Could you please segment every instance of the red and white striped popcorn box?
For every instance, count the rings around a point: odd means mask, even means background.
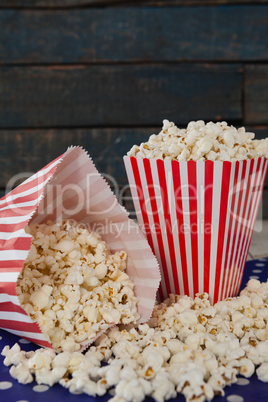
[[[135,284],[135,295],[139,298],[138,311],[141,317],[139,322],[145,322],[150,318],[155,302],[156,294],[160,281],[159,265],[146,239],[134,221],[128,218],[128,213],[118,202],[110,187],[97,170],[90,157],[81,147],[70,147],[65,153],[25,181],[0,200],[0,327],[10,332],[26,338],[40,345],[47,347],[52,347],[44,336],[36,322],[31,319],[21,307],[16,292],[16,282],[19,274],[23,267],[31,245],[31,235],[25,233],[24,228],[29,223],[44,223],[50,220],[57,222],[63,219],[71,219],[88,226],[91,230],[99,232],[112,251],[125,250],[128,255],[126,272]],[[83,348],[87,342],[83,342],[80,347]]]
[[[145,234],[160,264],[162,279],[159,290],[159,297],[162,301],[171,293],[193,296],[197,293],[207,292],[213,302],[238,294],[260,202],[268,166],[268,159],[262,158],[234,162],[206,161],[182,161],[158,160],[125,156],[124,161],[139,226]]]

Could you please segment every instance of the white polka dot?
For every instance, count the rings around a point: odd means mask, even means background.
[[[45,385],[36,385],[33,387],[33,391],[38,392],[44,392],[48,390],[49,388],[49,386]]]
[[[265,264],[263,263],[256,263],[255,266],[258,267],[265,267]]]
[[[259,261],[267,261],[267,258],[259,258]]]
[[[244,378],[239,378],[237,382],[238,385],[248,385],[250,382],[248,379]]]
[[[2,336],[0,336],[0,340],[2,340]]]
[[[18,402],[30,402],[27,400],[17,400],[19,401],[15,401]]]
[[[257,276],[250,276],[249,279],[259,279],[259,276],[255,275]]]
[[[0,384],[0,390],[5,390],[10,388],[14,385],[10,382],[8,381],[1,381]]]
[[[263,271],[259,269],[255,269],[251,271],[254,273],[260,273]]]
[[[226,398],[228,402],[243,402],[244,400],[245,399],[241,396],[237,395],[233,394],[235,395],[230,395]]]
[[[18,341],[21,343],[24,344],[28,344],[31,342],[29,340],[22,338]]]

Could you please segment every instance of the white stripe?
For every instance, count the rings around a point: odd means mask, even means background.
[[[145,169],[141,158],[138,158],[137,160],[139,171],[141,181],[142,189],[144,197],[144,201],[148,218],[150,228],[147,228],[147,230],[150,229],[151,234],[154,248],[155,254],[160,265],[161,274],[162,278],[162,286],[163,292],[167,297],[166,285],[164,279],[163,270],[161,261],[161,257],[159,249],[158,242],[155,231],[160,229],[155,227],[151,206],[150,197],[148,191],[148,186],[145,173]],[[161,202],[159,199],[159,195],[158,198],[155,194],[155,196],[158,200],[157,205],[158,210],[161,206]],[[156,194],[156,189],[154,184],[154,189]]]
[[[9,203],[11,206],[13,202],[14,202],[19,198],[24,198],[34,193],[39,191],[39,190],[44,188],[48,181],[50,180],[51,176],[50,176],[42,183],[23,192],[16,194],[12,194],[2,201],[0,201],[1,204],[0,205],[4,203]],[[41,193],[37,199],[40,200],[41,197]]]
[[[144,223],[138,196],[134,176],[130,159],[128,156],[124,156],[124,161],[127,175],[131,193],[137,218],[139,226],[144,234],[146,234],[144,228]]]
[[[185,230],[184,233],[186,250],[187,268],[188,277],[189,291],[189,296],[194,297],[193,285],[192,264],[191,240],[191,231],[189,203],[189,184],[187,166],[187,162],[181,160],[180,164],[181,186],[182,204],[184,223]],[[189,230],[186,229],[189,228]]]
[[[155,300],[153,300],[150,298],[142,297],[138,297],[139,304],[138,302],[138,304],[143,307],[145,307],[149,309],[153,306],[154,306],[155,302]]]
[[[3,328],[7,331],[13,334],[17,335],[21,337],[26,337],[31,338],[37,340],[47,341],[47,340],[42,333],[27,332],[23,331],[15,330],[11,329],[7,329]]]
[[[172,229],[172,234],[175,252],[176,262],[176,267],[178,275],[180,294],[183,295],[185,294],[183,278],[182,271],[182,267],[180,250],[179,237],[179,232],[180,228],[178,228],[178,223],[176,211],[176,202],[174,185],[173,176],[172,166],[171,161],[164,161],[166,168],[166,178],[168,198],[171,221]]]
[[[199,287],[198,292],[203,292],[204,290],[204,236],[205,232],[204,221],[204,197],[206,189],[205,188],[205,161],[197,161],[196,167],[197,179],[197,221],[198,229],[197,227],[198,233],[198,274],[199,280],[198,285]]]
[[[51,178],[47,178],[44,183],[41,183],[34,187],[26,191],[21,192],[13,195],[11,194],[3,200],[0,200],[0,205],[7,202],[13,201],[17,198],[23,197],[27,195],[31,194],[43,187],[47,181]],[[23,185],[31,182],[38,178],[40,178],[43,176],[52,169],[54,168],[54,166],[61,162],[62,158],[61,160],[54,162],[49,168],[45,169],[43,169],[32,176],[23,182],[18,188]]]
[[[46,199],[46,204],[44,207],[44,199],[40,204],[38,208],[39,212],[39,216],[36,216],[32,223],[38,223],[44,219],[44,216],[41,215],[44,210],[50,213],[54,213],[55,210],[60,212],[61,214],[63,213],[62,202],[62,195],[64,192],[64,200],[66,201],[73,197],[74,195],[73,191],[68,194],[64,191],[64,186],[60,190],[60,194],[54,194],[54,189],[56,185],[61,186],[63,181],[69,176],[83,166],[90,163],[89,157],[84,151],[68,165],[68,158],[72,152],[76,152],[77,148],[73,148],[66,152],[63,158],[64,162],[67,166],[63,167],[63,164],[57,169],[57,173],[55,181],[52,186],[49,186],[46,191],[45,201]],[[83,177],[83,179],[75,183],[82,191],[87,188],[87,177]],[[78,205],[75,205],[75,209],[78,209]],[[91,175],[95,177],[95,174]],[[92,184],[90,181],[90,185]],[[60,218],[60,216],[57,217]]]
[[[19,229],[19,230],[12,232],[0,232],[0,240],[9,240],[17,238],[31,238],[32,236],[24,231],[24,229]]]
[[[242,190],[240,187],[240,191],[242,191],[242,196],[240,212],[240,216],[237,217],[238,221],[238,234],[237,239],[235,244],[234,255],[238,254],[237,255],[235,263],[235,268],[237,272],[237,277],[236,282],[233,282],[231,293],[233,295],[239,280],[239,273],[240,265],[238,265],[239,258],[241,255],[241,246],[243,241],[245,228],[244,223],[244,218],[243,213],[244,207],[246,200],[246,194],[247,188],[250,184],[248,180],[249,175],[250,161],[247,161],[246,171],[245,173],[245,177]],[[246,213],[247,211],[247,207],[245,212]],[[243,161],[242,163],[242,167],[243,165]],[[247,206],[248,208],[248,204],[247,202]]]
[[[28,254],[29,250],[3,250],[1,251],[0,252],[0,260],[5,261],[12,261],[21,260],[25,260]]]
[[[239,277],[237,283],[238,284],[242,279],[244,268],[249,249],[250,243],[252,238],[253,230],[252,225],[252,221],[256,222],[255,221],[254,216],[254,210],[256,209],[257,201],[257,196],[256,192],[252,193],[250,203],[249,219],[247,225],[247,230],[245,234],[245,238],[246,238],[244,246],[242,252],[243,257],[241,261],[240,268],[241,269]],[[251,182],[251,190],[253,190],[254,184],[254,176],[252,176],[253,178]],[[256,163],[255,167],[257,167],[257,161],[256,159]]]
[[[0,319],[3,320],[13,321],[29,323],[33,323],[33,321],[30,317],[30,316],[16,312],[12,312],[8,311],[9,312],[4,311],[0,311]]]
[[[20,304],[19,300],[17,296],[13,296],[5,293],[0,293],[0,303],[10,302],[14,304],[15,305],[20,306]],[[0,307],[1,309],[1,305]]]
[[[170,286],[171,293],[175,293],[174,281],[172,269],[170,256],[169,249],[170,249],[167,236],[167,231],[164,214],[164,208],[162,199],[161,188],[159,180],[158,172],[157,167],[157,160],[150,160],[152,175],[155,191],[155,195],[157,206],[158,216],[160,224],[161,229],[161,233],[163,244],[166,263],[168,274]],[[157,188],[159,192],[157,195]]]
[[[228,259],[228,266],[230,267],[229,272],[229,279],[230,277],[229,283],[227,289],[226,297],[229,297],[232,284],[234,267],[233,263],[234,257],[234,252],[232,255],[232,251],[235,233],[236,220],[238,205],[239,195],[239,191],[241,182],[242,164],[241,162],[237,162],[239,163],[239,169],[238,176],[236,184],[236,188],[233,188],[231,192],[235,194],[235,200],[234,211],[231,211],[233,217],[232,234],[230,242],[229,254]]]
[[[147,249],[148,247],[148,243],[143,240],[127,240],[129,241],[124,241],[124,243],[125,247],[129,250],[138,250]],[[119,239],[118,241],[110,243],[109,242],[109,247],[114,249],[115,248],[119,247],[118,246],[122,248],[122,243]]]
[[[17,204],[15,203],[9,204],[6,206],[2,208],[0,208],[0,212],[4,211],[5,210],[11,210],[11,211],[15,209],[19,210],[21,208],[29,206],[33,206],[37,204],[38,200],[37,199],[35,200],[26,202],[22,202]]]
[[[247,248],[247,244],[249,243],[251,227],[250,222],[251,224],[251,219],[254,202],[255,198],[255,194],[253,194],[254,180],[256,176],[257,163],[257,159],[254,160],[254,165],[250,182],[250,187],[248,200],[248,204],[246,213],[246,217],[248,214],[248,220],[246,223],[247,227],[245,232],[244,234],[245,238],[244,245],[242,249],[241,254],[245,257],[241,258],[241,263],[240,268],[244,267],[245,260],[247,256],[246,253]]]
[[[131,276],[131,280],[133,281],[136,286],[143,287],[157,288],[159,283],[159,279],[147,278],[143,278],[135,277]]]
[[[140,260],[136,259],[133,258],[132,260],[133,264],[136,269],[152,269],[153,266],[154,268],[156,264],[156,260],[154,259],[149,259],[143,260],[145,259]]]
[[[235,170],[234,168],[235,164],[231,165],[230,177],[230,181],[228,191],[228,200],[227,211],[226,220],[225,233],[223,249],[223,255],[221,267],[221,272],[219,286],[219,300],[222,300],[225,289],[225,288],[227,281],[229,269],[230,267],[224,263],[227,261],[227,249],[226,251],[229,231],[229,227],[231,212],[231,207],[232,197],[231,188],[233,188],[234,178],[234,174]],[[223,275],[225,271],[225,279],[223,284]]]
[[[251,208],[249,216],[248,228],[247,235],[247,240],[243,249],[244,257],[243,261],[242,266],[244,266],[250,244],[250,243],[252,236],[252,232],[254,229],[255,222],[256,220],[256,216],[258,211],[257,207],[259,198],[261,197],[261,190],[260,192],[254,191],[251,201]],[[261,173],[260,174],[257,180],[257,185],[265,179],[263,171],[265,170],[265,165],[268,164],[268,161],[263,158],[262,159],[258,172],[254,169],[255,174]],[[255,176],[251,176],[253,177],[252,181],[251,190],[253,190]],[[256,159],[255,167],[257,168],[257,165],[258,159]]]
[[[209,289],[209,293],[211,296],[212,303],[214,301],[215,285],[216,264],[217,258],[218,241],[219,225],[220,208],[221,196],[221,192],[222,176],[223,164],[219,160],[214,163],[213,188],[212,213],[212,227],[211,244],[210,267]]]
[[[254,209],[254,206],[256,202],[256,194],[253,193],[254,185],[254,180],[256,176],[257,160],[254,161],[254,166],[253,173],[251,177],[250,186],[250,190],[247,211],[248,214],[249,212],[249,217],[247,223],[246,221],[247,226],[246,230],[244,234],[245,240],[243,248],[241,252],[242,258],[241,257],[240,270],[240,274],[238,278],[237,285],[241,282],[245,265],[251,238],[252,229],[251,228],[251,221]]]
[[[23,222],[25,222],[30,219],[32,213],[31,213],[24,215],[20,216],[8,217],[0,217],[0,224],[15,224]]]
[[[16,282],[19,275],[19,272],[0,272],[0,283],[3,282]],[[1,258],[1,253],[0,255],[0,260]]]

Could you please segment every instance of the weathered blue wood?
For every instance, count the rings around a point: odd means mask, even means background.
[[[158,127],[134,128],[113,128],[91,129],[52,129],[10,130],[0,130],[0,169],[1,173],[0,178],[0,189],[5,187],[9,180],[15,175],[25,172],[35,172],[65,151],[69,145],[79,145],[84,147],[90,154],[100,172],[111,175],[116,181],[120,188],[127,183],[124,166],[122,158],[130,149],[135,144],[139,144],[147,140],[151,134],[158,133],[161,129],[161,120]],[[264,138],[268,136],[268,126],[264,127],[247,127],[247,129],[256,133],[256,138]],[[186,124],[180,124],[176,122],[182,129]]]
[[[0,8],[17,8],[15,7],[24,8],[58,8],[79,7],[90,6],[99,7],[108,6],[112,6],[124,3],[129,3],[125,0],[1,0],[0,4]],[[138,4],[141,0],[136,0]],[[226,0],[229,1],[234,1],[232,0]],[[264,1],[266,0],[259,0]],[[250,1],[246,0],[244,1]],[[243,0],[238,0],[241,1]]]
[[[75,9],[63,10],[18,10],[4,9],[0,10],[0,63],[70,63],[160,61],[217,61],[268,60],[268,4],[258,5],[242,5],[191,7],[127,7]]]
[[[110,6],[115,6],[121,3],[124,3],[124,7],[126,5],[144,6],[145,5],[163,6],[172,5],[183,5],[190,6],[197,5],[201,6],[208,5],[241,4],[263,4],[268,3],[268,0],[164,0],[160,1],[156,0],[135,0],[135,3],[131,0],[1,0],[0,4],[0,8],[9,8],[13,7],[28,8],[58,8],[77,7],[86,6],[101,7],[109,5]]]
[[[153,132],[157,133],[162,128],[159,121],[159,127],[153,131],[153,128],[91,129],[26,130],[1,130],[0,133],[0,169],[1,173],[0,178],[0,188],[4,188],[13,176],[25,172],[35,172],[65,151],[71,145],[79,145],[84,147],[91,155],[99,171],[110,175],[115,179],[119,186],[125,185],[127,182],[122,158],[135,143],[139,144],[147,139]]]
[[[247,65],[245,72],[245,122],[248,124],[268,124],[268,63],[263,65]]]
[[[0,128],[15,127],[50,127],[143,126],[159,125],[163,118],[173,119],[182,123],[186,123],[193,119],[203,119],[207,120],[224,119],[228,121],[241,120],[242,116],[241,102],[242,88],[242,71],[239,65],[201,65],[181,64],[177,65],[156,65],[142,66],[120,65],[95,66],[17,67],[0,67]]]

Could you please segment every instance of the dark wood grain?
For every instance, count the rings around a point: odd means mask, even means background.
[[[34,173],[65,151],[70,145],[79,145],[85,148],[90,154],[100,172],[108,174],[114,177],[120,188],[127,183],[122,157],[127,153],[134,144],[139,144],[147,140],[151,134],[157,133],[161,130],[162,122],[156,127],[132,128],[114,128],[92,129],[58,129],[4,130],[0,130],[0,169],[1,173],[0,178],[0,188],[4,188],[13,176],[25,173],[25,178],[29,172]],[[256,139],[264,138],[268,136],[268,126],[264,127],[247,127],[247,129],[256,133]],[[179,127],[185,127],[185,124],[176,122]],[[17,178],[18,182],[21,178],[19,175]]]
[[[0,4],[0,8],[59,8],[82,7],[88,6],[91,7],[96,7],[111,6],[129,2],[125,0],[1,0]],[[136,0],[139,1],[141,0]]]
[[[110,175],[115,179],[119,186],[125,185],[127,181],[124,168],[123,157],[135,143],[139,144],[148,139],[150,134],[159,132],[161,129],[161,122],[159,122],[159,127],[154,130],[152,128],[92,129],[81,129],[41,130],[1,130],[0,133],[0,169],[1,173],[0,178],[0,188],[4,188],[12,177],[19,175],[16,180],[20,180],[20,174],[25,173],[25,179],[30,171],[34,173],[40,169],[52,160],[67,150],[68,146],[75,145],[83,146],[90,154],[100,172]]]
[[[173,119],[185,123],[192,119],[214,119],[241,120],[241,97],[242,71],[239,65],[184,65],[105,66],[7,67],[0,67],[0,127],[74,127],[159,125],[163,118]]]
[[[147,5],[162,6],[171,6],[178,5],[191,6],[196,5],[200,6],[209,5],[218,5],[241,4],[267,4],[268,0],[164,0],[160,1],[156,0],[1,0],[0,4],[0,8],[9,8],[13,7],[26,8],[58,8],[81,7],[87,6],[95,7],[112,6],[120,4],[124,5],[128,5],[143,6]]]
[[[264,65],[250,65],[246,66],[245,75],[245,120],[247,124],[268,124],[268,65],[266,64]]]
[[[183,61],[221,61],[268,60],[268,5],[233,6],[203,7],[137,7],[99,8],[60,10],[18,10],[4,9],[0,10],[0,63],[35,64],[122,62]]]

